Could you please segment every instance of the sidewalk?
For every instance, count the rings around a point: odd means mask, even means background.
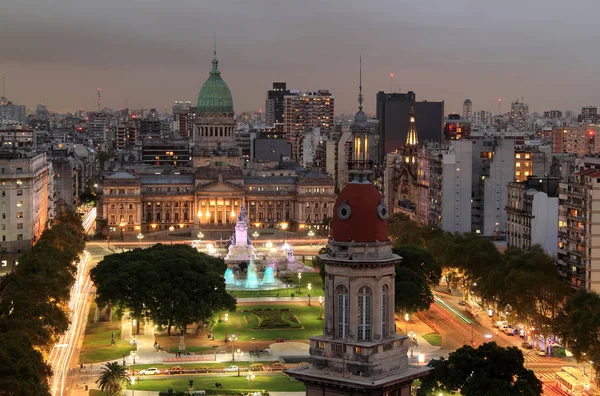
[[[439,350],[443,347],[443,338],[442,341],[442,346],[433,346],[423,338],[423,335],[437,332],[419,319],[414,313],[408,322],[398,316],[395,317],[396,329],[397,333],[402,334],[406,334],[406,331],[415,333],[418,345],[413,346],[412,351],[412,358],[411,355],[411,348],[409,348],[408,357],[409,355],[409,363],[416,363],[420,354],[424,355],[426,360],[430,360],[430,356],[435,352]]]

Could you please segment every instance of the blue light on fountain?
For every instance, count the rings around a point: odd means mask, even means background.
[[[258,289],[259,286],[256,273],[256,267],[252,260],[249,265],[247,271],[247,276],[245,284],[245,288],[248,289]]]
[[[267,266],[264,273],[262,285],[271,285],[275,283],[274,275],[274,271],[272,266]]]
[[[226,285],[235,285],[235,278],[232,269],[228,268],[225,272],[224,276]]]

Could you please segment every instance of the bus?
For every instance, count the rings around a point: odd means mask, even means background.
[[[583,392],[590,389],[590,385],[589,378],[580,371],[573,367],[566,366],[561,368],[561,371],[556,373],[557,377],[557,386],[563,391],[570,395],[575,395],[577,396],[585,394]]]

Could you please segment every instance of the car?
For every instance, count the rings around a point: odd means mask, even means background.
[[[281,337],[279,337],[274,340],[279,343],[281,342],[285,342],[285,339]]]
[[[193,368],[194,372],[199,373],[206,373],[210,372],[211,369],[207,366],[201,366],[194,369]]]
[[[237,372],[239,371],[239,367],[236,365],[232,365],[223,369],[223,372]]]
[[[466,301],[462,300],[461,300],[457,303],[461,306],[466,306]]]
[[[179,366],[175,366],[170,368],[165,372],[170,375],[177,374],[181,374],[185,372],[185,369]]]
[[[277,362],[275,363],[273,363],[269,368],[270,371],[277,371],[282,370],[286,367],[285,366],[283,363]]]
[[[506,321],[495,321],[497,322],[493,322],[495,323],[493,324],[495,328],[499,328],[504,325],[507,324]]]
[[[527,349],[533,349],[533,345],[528,342],[523,342],[521,345],[522,348]]]
[[[260,363],[254,363],[249,366],[249,370],[252,371],[263,371],[264,369],[264,365]]]
[[[141,370],[139,374],[142,375],[155,375],[160,374],[160,373],[159,369],[155,368],[149,368]]]
[[[537,349],[536,352],[537,355],[540,356],[546,356],[546,351],[543,349]]]

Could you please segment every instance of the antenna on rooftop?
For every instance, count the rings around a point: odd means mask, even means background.
[[[5,74],[7,73],[3,72],[2,75],[2,96],[5,97],[6,97],[5,92]]]
[[[98,112],[102,111],[101,110],[101,90],[99,87],[97,90],[97,98]]]

